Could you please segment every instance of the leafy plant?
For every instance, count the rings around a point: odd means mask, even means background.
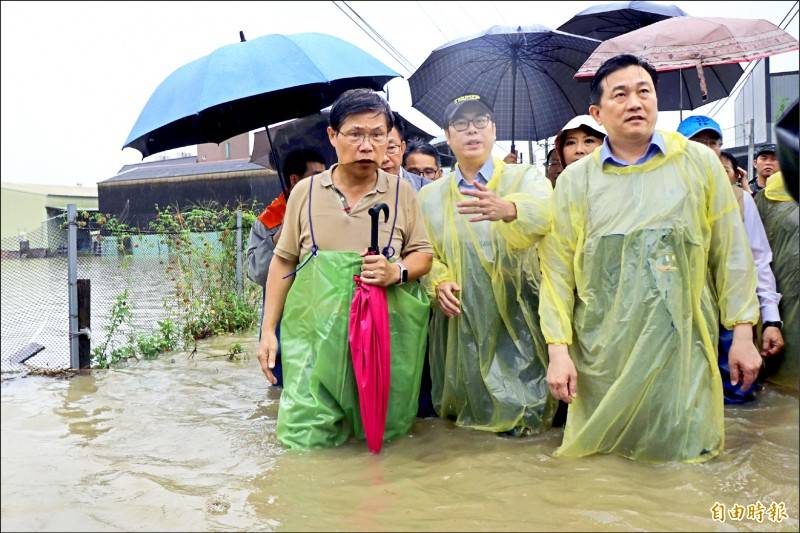
[[[197,340],[214,335],[248,330],[258,323],[261,291],[254,284],[244,283],[241,292],[236,289],[236,210],[209,205],[198,206],[182,211],[176,207],[156,208],[156,217],[149,225],[148,233],[162,236],[168,248],[167,271],[174,284],[172,294],[165,298],[165,306],[174,318],[159,322],[158,330],[149,334],[130,335],[128,345],[116,347],[110,343],[122,325],[130,322],[129,292],[125,290],[119,297],[112,308],[112,320],[105,341],[92,352],[95,367],[105,368],[130,358],[140,356],[145,359],[155,359],[162,353],[176,349],[182,340],[184,348],[194,353],[197,348]],[[95,213],[90,216],[92,224],[102,227],[117,240],[118,249],[125,265],[125,240],[142,233],[110,216]],[[249,210],[241,206],[243,244],[256,217],[254,203]]]
[[[128,301],[129,297],[129,293],[126,288],[121,294],[116,297],[111,310],[111,321],[107,330],[105,339],[96,347],[92,351],[92,359],[95,367],[106,368],[128,358],[133,356],[136,353],[128,347],[115,347],[114,339],[118,331],[125,326],[129,326],[131,321],[132,313]]]

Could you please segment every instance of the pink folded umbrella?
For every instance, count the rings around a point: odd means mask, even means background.
[[[349,323],[349,342],[359,401],[359,408],[368,448],[373,453],[379,453],[381,449],[388,410],[390,383],[390,364],[391,360],[389,319],[388,306],[385,288],[364,283],[359,276],[354,276],[355,289],[351,305]],[[388,220],[389,208],[386,204],[380,203],[369,210],[372,220],[372,242],[368,253],[378,254],[377,237],[378,216],[382,210]]]
[[[359,400],[359,408],[368,447],[371,452],[378,454],[381,450],[388,408],[390,381],[390,337],[388,308],[385,288],[364,284],[359,277],[354,276],[356,286],[350,313],[349,334],[349,341]]]

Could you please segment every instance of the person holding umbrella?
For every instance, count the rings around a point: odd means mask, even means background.
[[[345,91],[332,106],[327,133],[339,160],[327,171],[299,182],[289,197],[281,233],[268,273],[266,304],[258,358],[261,368],[270,383],[276,383],[273,371],[278,350],[277,327],[281,319],[281,348],[284,384],[277,424],[278,441],[292,449],[341,445],[350,436],[364,437],[364,429],[359,411],[366,400],[357,393],[348,340],[349,317],[355,276],[360,284],[386,288],[391,336],[391,381],[384,439],[389,439],[407,433],[415,419],[427,330],[428,301],[417,280],[431,269],[432,249],[424,230],[415,193],[405,181],[380,170],[394,120],[389,106],[378,94],[365,88]],[[387,221],[377,233],[381,254],[368,254],[373,205],[386,204]]]
[[[419,196],[426,227],[434,248],[433,268],[426,278],[426,285],[437,306],[432,316],[429,347],[434,407],[441,417],[454,419],[458,426],[511,435],[536,433],[549,429],[556,404],[548,392],[545,377],[547,362],[546,348],[536,316],[538,297],[538,262],[535,244],[550,228],[552,187],[546,178],[531,165],[523,164],[508,165],[491,157],[496,131],[492,109],[479,94],[467,94],[453,100],[445,109],[444,118],[446,139],[457,160],[456,170],[447,178],[436,181],[420,190]]]
[[[539,313],[549,352],[547,381],[553,396],[569,404],[564,436],[555,456],[576,457],[600,453],[612,453],[647,462],[701,462],[717,456],[724,447],[723,393],[717,361],[718,322],[734,331],[728,359],[732,383],[749,389],[763,362],[753,343],[753,327],[759,317],[755,268],[738,208],[719,158],[711,151],[675,132],[654,130],[658,114],[657,73],[650,64],[632,55],[619,55],[603,63],[592,80],[590,114],[608,132],[600,149],[565,168],[553,193],[553,228],[542,244],[542,292]]]
[[[246,254],[248,262],[247,277],[262,288],[262,318],[263,320],[267,272],[272,258],[275,245],[279,238],[286,205],[285,197],[281,193],[273,202],[264,209],[254,221],[250,231]],[[305,149],[291,151],[284,161],[283,168],[288,177],[290,189],[294,187],[298,181],[325,170],[324,158],[314,150]],[[274,374],[277,380],[275,386],[282,386],[282,377],[279,353],[278,355]],[[261,328],[259,328],[259,340],[261,336]]]

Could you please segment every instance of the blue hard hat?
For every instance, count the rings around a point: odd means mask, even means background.
[[[714,131],[719,137],[721,141],[723,137],[722,131],[718,123],[709,117],[701,115],[696,115],[684,119],[678,126],[677,131],[684,136],[689,139],[702,131]]]

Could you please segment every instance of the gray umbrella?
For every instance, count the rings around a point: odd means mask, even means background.
[[[673,5],[666,5],[643,1],[626,1],[592,6],[578,13],[567,22],[556,28],[565,32],[603,40],[609,39],[649,25],[668,18],[688,15],[683,10]]]
[[[570,118],[587,112],[589,96],[589,83],[573,80],[574,74],[601,41],[552,30],[543,26],[536,25],[515,28],[495,26],[478,35],[450,42],[434,50],[409,79],[413,107],[444,128],[443,112],[448,103],[463,94],[478,93],[493,106],[498,140],[511,140],[514,151],[514,139],[538,140],[554,135]]]

